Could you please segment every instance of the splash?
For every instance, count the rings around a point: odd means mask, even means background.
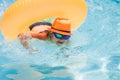
[[[17,39],[13,41],[6,41],[2,35],[1,33],[0,36],[0,65],[1,63],[0,70],[0,75],[0,79],[3,80],[12,80],[10,79],[18,80],[22,80],[26,79],[33,80],[81,80],[119,80],[120,72],[120,21],[119,23],[120,15],[120,11],[119,7],[120,5],[120,1],[118,0],[105,0],[103,1],[87,0],[89,11],[87,18],[85,22],[77,31],[73,32],[74,36],[71,39],[71,46],[67,47],[63,46],[58,48],[55,44],[47,43],[43,41],[39,41],[35,39],[34,39],[29,43],[35,48],[39,50],[33,54],[29,54],[29,52],[24,49]],[[1,1],[0,2],[0,16],[3,16],[2,15],[9,5],[15,1],[11,1],[3,0]],[[26,76],[30,76],[31,77],[26,77]]]

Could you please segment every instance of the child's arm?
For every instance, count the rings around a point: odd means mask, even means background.
[[[29,47],[29,45],[27,41],[27,39],[28,39],[32,38],[31,33],[27,32],[23,33],[20,33],[18,36],[19,39],[21,43],[26,49],[30,49],[32,47]]]

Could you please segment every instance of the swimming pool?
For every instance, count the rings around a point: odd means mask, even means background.
[[[32,46],[37,49],[38,49],[38,51],[31,54],[23,48],[17,39],[13,41],[9,41],[4,39],[4,38],[1,32],[0,35],[0,80],[120,80],[120,27],[120,0],[86,0],[88,4],[88,13],[87,18],[82,26],[77,30],[73,32],[74,36],[71,39],[71,46],[67,47],[61,46],[63,47],[57,47],[56,45],[48,43],[34,39],[30,41],[31,45]],[[15,1],[13,0],[0,0],[0,19],[4,12],[7,7]]]

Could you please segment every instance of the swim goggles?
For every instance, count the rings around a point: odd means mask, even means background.
[[[56,38],[59,39],[63,39],[67,40],[72,36],[64,35],[57,33],[53,32],[55,33],[53,33]]]

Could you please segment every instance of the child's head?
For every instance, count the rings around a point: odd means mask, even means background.
[[[53,23],[51,28],[49,29],[53,34],[53,41],[58,45],[64,44],[64,43],[68,42],[68,41],[71,36],[71,25],[69,19],[63,18],[56,18]]]

